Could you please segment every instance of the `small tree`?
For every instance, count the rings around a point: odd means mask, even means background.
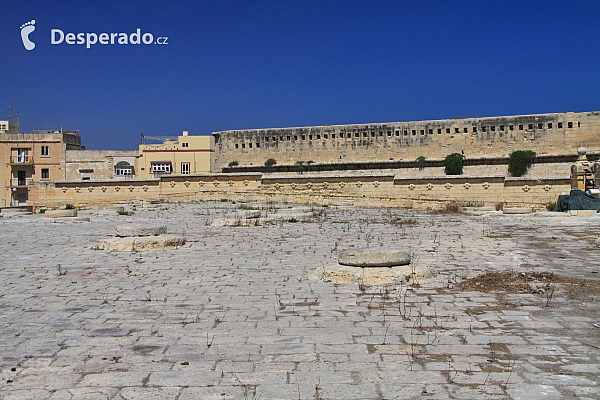
[[[511,175],[515,177],[519,177],[525,175],[532,164],[536,155],[535,151],[528,150],[526,151],[522,150],[518,150],[511,153],[508,160],[509,166],[508,170]]]
[[[270,168],[274,166],[277,163],[275,159],[271,158],[267,159],[264,164],[266,168]]]
[[[234,167],[239,165],[238,161],[232,161],[227,165],[230,167]]]
[[[425,162],[427,158],[424,156],[418,156],[416,160],[419,170],[423,170],[425,167]]]
[[[445,165],[445,175],[462,175],[463,169],[463,162],[465,158],[462,154],[458,153],[454,153],[445,157],[444,161]]]

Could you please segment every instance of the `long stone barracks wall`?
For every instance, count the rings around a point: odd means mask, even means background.
[[[381,161],[390,160],[414,160],[421,155],[430,158],[442,158],[451,153],[464,153],[467,158],[487,156],[506,156],[515,150],[532,150],[539,154],[575,153],[578,147],[586,147],[590,152],[600,150],[600,112],[558,113],[500,117],[462,118],[443,120],[365,124],[246,130],[232,130],[213,133],[215,140],[215,171],[220,171],[232,162],[237,162],[240,166],[253,165],[263,165],[267,159],[272,158],[279,164],[293,164],[298,161],[312,161],[317,163]]]
[[[507,178],[502,175],[472,176],[436,176],[413,178],[398,177],[392,173],[348,174],[321,174],[317,175],[240,173],[236,174],[215,174],[174,176],[158,179],[117,182],[112,180],[91,182],[73,181],[33,184],[29,196],[36,208],[45,207],[55,208],[67,204],[72,204],[79,207],[107,205],[129,200],[138,201],[157,199],[168,201],[217,201],[225,199],[236,201],[263,201],[317,204],[339,204],[371,207],[439,208],[449,201],[464,205],[469,203],[490,206],[502,203],[507,206],[525,206],[543,210],[546,204],[557,200],[558,195],[570,192],[570,182],[569,178]]]

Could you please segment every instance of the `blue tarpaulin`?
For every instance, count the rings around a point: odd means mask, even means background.
[[[569,195],[559,195],[557,203],[557,211],[561,212],[565,212],[571,210],[596,210],[600,212],[600,198],[591,195],[581,190],[572,189]]]

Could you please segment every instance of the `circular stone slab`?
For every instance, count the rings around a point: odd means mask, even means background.
[[[150,236],[156,236],[167,233],[167,227],[163,225],[145,226],[135,225],[137,226],[120,226],[116,227],[116,235],[120,237]]]
[[[338,257],[338,263],[342,265],[361,267],[390,267],[410,264],[411,258],[409,253],[398,249],[380,247],[378,248],[364,248],[344,250],[339,252]]]

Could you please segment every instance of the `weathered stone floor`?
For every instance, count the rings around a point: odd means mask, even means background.
[[[600,217],[540,218],[528,216],[488,216],[442,215],[415,211],[320,208],[313,222],[280,222],[271,226],[209,227],[210,222],[238,210],[238,205],[225,203],[165,205],[157,210],[137,210],[133,216],[118,215],[114,210],[79,211],[91,222],[55,221],[36,215],[0,219],[3,240],[0,244],[0,399],[418,399],[543,399],[599,398],[600,344],[599,280],[600,250],[592,246],[600,231]],[[336,285],[318,280],[317,271],[337,264],[337,250],[368,246],[399,247],[411,252],[418,266],[432,269],[433,279],[390,286]],[[166,224],[170,233],[186,237],[187,243],[182,249],[145,252],[110,252],[91,249],[128,221]],[[478,291],[459,289],[469,279],[485,272],[552,272],[570,280],[553,283],[542,293],[523,293],[507,290]]]

